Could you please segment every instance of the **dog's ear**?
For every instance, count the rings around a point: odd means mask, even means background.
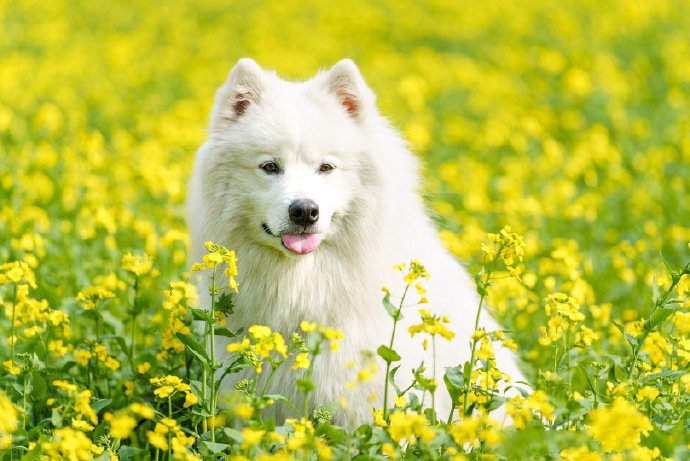
[[[231,71],[226,82],[218,91],[216,95],[216,103],[214,120],[211,121],[214,126],[220,121],[231,122],[236,120],[244,114],[250,105],[258,103],[264,86],[263,77],[263,71],[259,65],[253,60],[249,58],[241,58],[235,65]]]
[[[356,120],[360,120],[366,111],[374,105],[374,95],[365,82],[356,64],[350,59],[343,59],[337,63],[325,74],[324,85],[326,91],[335,96],[342,107],[347,111],[348,115]]]

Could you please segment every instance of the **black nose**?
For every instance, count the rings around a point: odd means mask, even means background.
[[[296,200],[290,204],[288,209],[290,220],[296,224],[306,227],[307,226],[316,223],[319,217],[319,207],[313,200],[307,199],[299,199],[301,200]]]

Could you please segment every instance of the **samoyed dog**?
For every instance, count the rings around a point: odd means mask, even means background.
[[[234,297],[235,313],[229,321],[233,328],[264,324],[288,338],[303,320],[343,330],[344,336],[338,352],[327,352],[314,361],[312,405],[318,405],[346,398],[349,404],[335,415],[334,422],[350,426],[371,419],[371,407],[382,407],[385,363],[381,360],[375,378],[346,390],[353,371],[346,364],[361,361],[362,351],[373,351],[390,340],[393,322],[382,305],[382,286],[400,297],[405,287],[401,275],[391,267],[418,258],[431,274],[426,284],[429,311],[449,317],[449,328],[457,334],[452,341],[436,338],[437,413],[445,420],[452,405],[443,384],[444,366],[456,366],[468,360],[478,298],[472,279],[442,245],[419,196],[419,164],[400,135],[377,110],[375,97],[352,60],[346,59],[305,82],[287,82],[250,59],[240,59],[233,68],[225,84],[218,89],[211,115],[208,139],[198,150],[187,204],[193,261],[200,261],[205,253],[204,242],[211,240],[237,251],[239,293]],[[432,348],[423,349],[421,335],[411,338],[407,327],[421,321],[417,307],[403,310],[404,318],[398,326],[394,348],[403,359],[395,380],[405,388],[412,380],[412,370],[423,361],[431,370]],[[294,372],[288,364],[275,375],[269,392],[282,393],[298,405],[303,395],[296,389]],[[512,352],[496,347],[497,367],[512,376],[514,381],[523,379]],[[483,313],[481,326],[490,332],[500,328],[488,313]],[[198,283],[203,304],[209,305],[207,282]],[[276,409],[278,419],[291,416],[288,407]],[[233,383],[227,378],[223,388],[230,389]]]

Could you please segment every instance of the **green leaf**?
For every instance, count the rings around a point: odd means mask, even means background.
[[[47,385],[46,381],[38,370],[34,370],[32,373],[33,391],[31,394],[31,399],[34,401],[43,401],[47,390]]]
[[[401,359],[400,355],[392,349],[382,344],[377,350],[377,354],[382,358],[383,358],[386,363],[390,363],[400,361]]]
[[[96,413],[98,413],[102,410],[109,406],[112,402],[112,400],[110,399],[99,399],[92,403],[91,406]]]
[[[675,312],[675,309],[663,307],[656,310],[652,315],[650,319],[650,329],[654,328]]]
[[[227,427],[223,427],[222,431],[228,438],[237,443],[242,443],[243,439],[241,434],[238,430],[231,428]]]
[[[346,440],[347,436],[347,432],[343,429],[339,427],[333,425],[329,423],[324,423],[319,425],[315,431],[315,436],[324,436],[329,441],[334,444],[342,443]]]
[[[464,375],[463,374],[458,367],[446,367],[445,369],[446,371],[445,376],[448,380],[450,384],[451,384],[455,387],[460,389],[464,389],[465,385]]]
[[[204,366],[208,367],[210,361],[207,354],[204,346],[195,339],[190,336],[177,332],[176,336],[187,348],[190,352],[198,358]]]
[[[312,391],[315,387],[313,383],[309,380],[300,378],[296,380],[296,384],[298,388],[299,389],[303,392],[307,393]]]
[[[391,317],[395,320],[400,320],[403,318],[402,313],[400,308],[392,304],[390,300],[390,295],[386,294],[383,299],[383,304],[386,310]]]
[[[390,370],[389,375],[389,382],[394,388],[396,392],[396,394],[400,395],[401,394],[401,390],[395,381],[395,375],[400,368],[401,365],[398,365]]]
[[[280,394],[267,394],[263,397],[273,400],[277,402],[291,402],[284,395]]]
[[[373,431],[371,425],[367,424],[362,424],[364,425],[359,426],[356,431],[355,434],[365,442],[371,439]]]
[[[645,376],[639,380],[643,383],[649,383],[666,378],[676,378],[682,376],[688,372],[685,370],[676,370],[678,371],[670,370],[663,370],[665,371]]]
[[[223,313],[227,315],[231,315],[234,311],[234,306],[232,300],[232,294],[228,293],[222,293],[219,298],[216,302],[215,310]]]
[[[215,335],[220,336],[231,338],[237,337],[238,333],[231,330],[226,327],[218,327],[216,328],[215,329]]]
[[[444,383],[453,403],[455,404],[459,402],[459,398],[464,392],[465,387],[465,383],[463,375],[458,367],[445,367],[446,372],[444,376]]]
[[[191,308],[192,315],[194,320],[198,320],[207,322],[211,322],[213,320],[208,311],[203,310],[201,309]]]
[[[313,411],[313,420],[320,424],[330,423],[333,417],[337,412],[340,407],[340,405],[334,402],[330,402],[320,406]]]
[[[631,335],[627,333],[626,334],[625,328],[623,325],[617,322],[613,321],[612,323],[624,336],[626,340],[630,346],[632,350],[636,349],[639,343],[638,339]]]
[[[655,303],[656,303],[659,298],[660,294],[659,289],[657,282],[656,275],[653,275],[652,280],[652,298]]]
[[[120,460],[130,460],[137,459],[144,454],[144,451],[145,450],[125,445],[120,447],[118,451],[118,456]]]
[[[227,444],[221,443],[216,443],[209,441],[204,441],[200,443],[201,448],[207,450],[211,454],[217,454],[222,452],[231,445]]]

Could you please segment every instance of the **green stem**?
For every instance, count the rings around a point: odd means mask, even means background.
[[[315,360],[317,356],[320,352],[321,339],[316,345],[313,354],[311,358],[310,363],[305,375],[305,380],[311,383],[312,382],[313,368]],[[309,397],[310,391],[306,388],[304,393],[303,410],[303,417],[308,419],[309,401]]]
[[[479,340],[473,338],[471,350],[471,355],[469,365],[469,373],[465,380],[465,391],[463,399],[463,416],[467,416],[467,411],[471,378],[476,358],[476,347],[479,341]],[[479,325],[480,317],[485,297],[486,297],[486,288],[488,287],[490,278],[490,273],[489,273],[483,287],[481,296],[475,319],[473,334],[474,337]],[[451,415],[452,417],[452,410]]]
[[[22,426],[24,431],[26,431],[26,421],[28,414],[27,402],[28,384],[28,373],[24,373],[23,388],[23,411]]]
[[[684,272],[673,280],[671,285],[661,297],[657,298],[654,306],[649,315],[649,319],[647,321],[651,322],[651,318],[655,311],[666,303],[672,292],[679,283],[681,278],[685,273],[685,270]],[[628,380],[632,379],[640,351],[642,350],[644,343],[648,336],[653,331],[645,329],[641,338],[637,346],[634,350],[633,357],[627,376]]]
[[[137,303],[139,287],[139,277],[135,275],[134,290],[134,294],[132,310],[131,329],[131,338],[130,361],[131,369],[133,376],[135,373],[135,349],[136,327]]]
[[[566,354],[567,364],[567,378],[568,392],[569,398],[572,394],[572,390],[571,367],[571,355],[569,351],[568,332],[565,332],[563,336],[564,342],[564,354]]]
[[[12,308],[11,333],[11,364],[13,368],[15,365],[15,344],[17,340],[16,335],[16,328],[15,324],[16,316],[16,308],[18,296],[18,290],[16,282],[14,285],[13,303]]]
[[[277,368],[272,365],[274,364],[271,364],[271,371],[264,385],[261,390],[260,397],[263,397],[267,391],[276,371]]]
[[[404,291],[400,301],[398,309],[393,319],[394,322],[391,337],[389,344],[389,349],[393,348],[397,325],[403,305],[405,299],[410,286],[411,285],[407,284]],[[386,366],[386,371],[385,376],[383,409],[384,413],[384,419],[387,419],[388,415],[388,403],[389,381],[389,375],[391,363],[387,361]]]
[[[214,266],[212,278],[211,295],[211,307],[210,316],[211,318],[209,327],[210,333],[210,355],[211,367],[210,386],[211,428],[211,441],[215,444],[215,426],[216,404],[217,393],[216,390],[216,370],[217,368],[215,350],[215,306],[216,302],[215,298],[216,292],[216,267]]]
[[[436,384],[437,386],[436,379],[436,346],[435,335],[432,335],[432,370],[433,374],[434,386],[431,391],[432,407],[432,424],[436,424],[435,398]]]
[[[167,432],[168,450],[168,460],[172,460],[171,436],[169,431]],[[172,421],[172,402],[171,404],[172,398],[172,394],[169,394],[167,399],[168,401],[168,416]]]

